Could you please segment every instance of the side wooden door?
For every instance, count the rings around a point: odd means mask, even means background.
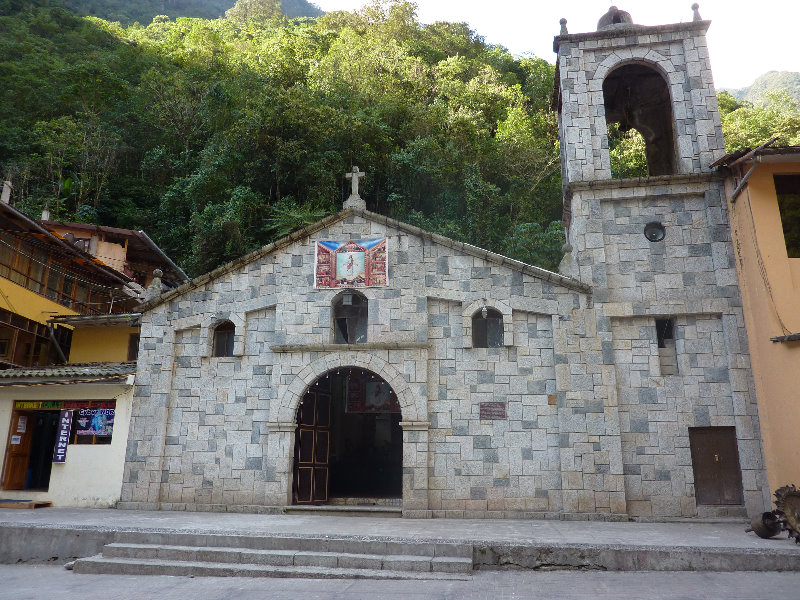
[[[24,490],[25,486],[30,458],[31,444],[35,422],[35,415],[30,413],[14,411],[12,415],[10,432],[5,464],[3,483],[3,489],[10,490]]]
[[[305,396],[298,411],[298,423],[295,443],[294,500],[296,504],[328,502],[330,432],[330,416],[331,398],[329,393],[318,391],[309,391]]]
[[[734,427],[702,427],[689,429],[690,445],[694,475],[696,500],[699,505],[743,505],[742,480],[735,429]]]

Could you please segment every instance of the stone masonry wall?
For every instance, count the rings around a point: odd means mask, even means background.
[[[572,253],[563,264],[566,272],[593,285],[595,308],[613,324],[608,342],[613,345],[613,360],[619,405],[628,513],[645,517],[694,516],[698,514],[694,501],[693,475],[688,450],[688,427],[710,425],[734,425],[736,429],[747,511],[757,513],[767,502],[756,403],[726,207],[722,199],[719,179],[709,175],[656,177],[642,180],[611,180],[572,185]],[[660,374],[655,336],[655,318],[675,318],[678,375],[665,377]],[[644,226],[653,221],[665,226],[665,240],[651,243],[644,235]]]
[[[738,434],[744,488],[746,493],[760,495],[758,474],[762,467],[755,411],[733,389],[730,358],[720,315],[682,315],[675,318],[675,334],[678,359],[678,374],[665,376],[660,372],[655,324],[652,318],[638,317],[613,319],[614,343],[619,390],[623,456],[625,464],[625,483],[629,514],[637,516],[695,516],[697,512],[691,456],[689,448],[689,427],[735,426]]]
[[[434,399],[430,403],[432,458],[432,474],[430,478],[430,507],[434,515],[446,516],[453,511],[464,511],[464,517],[482,511],[557,512],[561,507],[561,479],[559,463],[559,435],[556,402],[552,318],[546,315],[516,311],[513,316],[513,346],[500,348],[463,348],[460,332],[462,328],[461,304],[432,298],[428,301],[429,331],[434,359],[431,366],[431,381],[436,383]],[[508,420],[480,420],[479,409],[481,402],[506,402]]]

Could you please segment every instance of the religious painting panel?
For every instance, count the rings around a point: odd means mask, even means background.
[[[388,255],[386,238],[364,240],[350,240],[344,243],[333,241],[320,241],[316,242],[315,263],[315,288],[327,289],[365,287],[383,287],[388,285]]]

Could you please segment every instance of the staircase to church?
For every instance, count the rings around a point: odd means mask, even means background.
[[[162,532],[118,532],[113,543],[106,544],[99,555],[76,560],[73,567],[75,573],[98,574],[317,578],[426,579],[463,579],[472,574],[472,544],[417,542],[395,539],[352,537],[258,536]]]
[[[337,498],[331,497],[326,504],[314,505],[293,505],[284,508],[283,513],[291,515],[308,514],[328,516],[363,516],[389,518],[402,518],[402,498]]]

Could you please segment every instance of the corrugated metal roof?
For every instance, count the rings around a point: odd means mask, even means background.
[[[43,220],[42,224],[51,229],[63,228],[89,232],[100,232],[127,238],[129,243],[128,250],[128,256],[135,261],[141,261],[145,260],[152,261],[160,259],[164,263],[158,266],[164,271],[171,272],[173,277],[169,278],[174,286],[189,280],[184,271],[173,262],[155,242],[143,231],[80,223]]]
[[[82,259],[81,267],[91,270],[95,273],[99,273],[117,283],[124,285],[133,280],[98,261],[90,254],[65,241],[46,228],[38,221],[26,215],[8,204],[0,203],[0,214],[4,218],[3,229],[13,232],[29,232],[39,236],[51,246],[58,248],[62,254],[74,259]],[[15,227],[9,226],[12,221]]]
[[[747,148],[727,154],[710,165],[711,167],[724,166],[730,166],[742,159],[749,161],[754,160],[758,157],[777,157],[784,156],[793,157],[800,154],[800,146],[781,146],[777,147],[769,145],[774,139],[769,142],[754,149]]]
[[[76,327],[94,327],[117,326],[128,326],[135,327],[140,324],[141,313],[110,313],[112,314],[92,315],[56,315],[49,319],[48,323],[66,324]]]
[[[34,378],[39,379],[46,378],[69,379],[90,379],[108,377],[120,377],[136,373],[136,362],[126,362],[124,363],[91,363],[56,365],[28,368],[17,368],[0,370],[0,379],[29,379]]]

